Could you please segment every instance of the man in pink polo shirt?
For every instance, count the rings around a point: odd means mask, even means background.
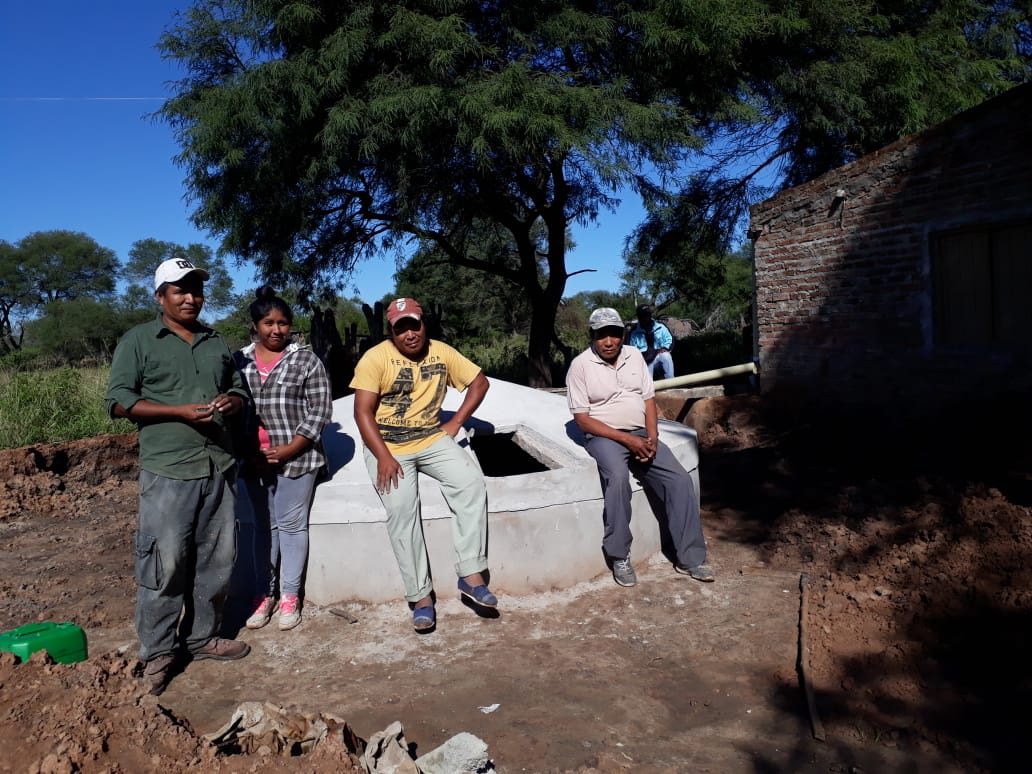
[[[603,549],[617,585],[632,586],[638,582],[630,560],[631,541],[631,489],[629,473],[633,472],[664,506],[665,517],[676,553],[675,570],[705,583],[714,581],[713,571],[706,563],[706,548],[701,526],[698,497],[691,477],[658,436],[658,414],[651,372],[638,348],[623,345],[625,325],[613,308],[598,308],[589,317],[591,345],[573,360],[566,378],[568,404],[579,429],[584,433],[586,449],[598,465],[604,501],[603,517],[604,525]]]

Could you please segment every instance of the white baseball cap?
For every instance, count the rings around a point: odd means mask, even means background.
[[[184,258],[174,258],[162,262],[156,270],[154,278],[154,290],[158,290],[162,284],[177,282],[189,274],[196,273],[204,280],[208,280],[210,276],[206,270],[195,266],[192,262]]]

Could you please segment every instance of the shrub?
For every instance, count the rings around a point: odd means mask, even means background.
[[[24,348],[7,352],[0,356],[0,375],[7,371],[11,372],[38,368],[45,359],[43,355],[37,350],[33,348]]]
[[[675,375],[683,375],[745,363],[751,360],[751,342],[746,343],[743,338],[743,331],[737,330],[720,330],[700,332],[689,337],[677,339],[673,349],[673,356],[675,368]]]
[[[127,420],[111,420],[106,414],[103,401],[108,377],[108,368],[94,368],[82,369],[63,368],[47,371],[22,371],[0,370],[0,438],[5,448],[14,448],[31,444],[70,441],[106,433],[131,432],[135,427]]]
[[[456,347],[470,360],[479,366],[486,375],[519,384],[527,384],[527,341],[525,336],[518,334],[512,334],[506,337],[496,339],[488,343],[477,343],[461,344]]]

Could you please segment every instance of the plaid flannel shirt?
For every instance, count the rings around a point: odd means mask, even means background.
[[[250,345],[235,354],[237,364],[254,399],[255,418],[265,427],[273,445],[286,445],[298,434],[313,441],[312,447],[284,464],[280,475],[294,478],[321,467],[325,462],[322,444],[322,433],[332,416],[332,396],[330,380],[322,363],[309,347],[291,342],[263,385],[255,361],[255,344]],[[257,451],[257,423],[249,423],[247,443],[249,450]]]

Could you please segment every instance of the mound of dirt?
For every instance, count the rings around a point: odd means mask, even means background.
[[[26,510],[51,513],[56,516],[74,511],[83,504],[84,498],[118,496],[125,482],[135,480],[137,474],[138,438],[135,434],[105,435],[72,443],[39,445],[0,451],[0,521],[12,518]]]
[[[144,698],[132,673],[136,660],[110,652],[80,664],[55,664],[40,650],[19,666],[13,653],[0,653],[0,681],[4,710],[4,750],[17,749],[17,756],[5,756],[5,764],[11,770],[52,773],[102,769],[116,762],[118,771],[178,772],[186,766],[211,771],[216,759],[214,750],[194,734],[187,723],[164,711],[155,701]],[[17,738],[12,738],[12,725],[17,727]]]
[[[1023,655],[1032,640],[1032,463],[1028,447],[1029,409],[1012,403],[910,421],[907,417],[813,415],[803,406],[746,397],[703,400],[687,414],[703,442],[703,488],[716,522],[732,526],[737,537],[762,542],[764,558],[773,566],[800,566],[810,577],[810,650],[822,716],[839,738],[947,751],[967,770],[1007,771],[1025,768],[1020,742],[1029,715],[1013,709],[1028,706],[1032,691]]]
[[[2,769],[37,774],[70,774],[81,771],[177,773],[182,771],[217,772],[244,770],[241,756],[224,756],[192,729],[188,721],[177,717],[139,687],[137,659],[113,651],[77,664],[56,664],[41,650],[20,665],[12,653],[0,652],[0,693],[4,709],[1,739],[5,753]],[[365,771],[337,737],[330,736],[305,759],[305,765],[313,770],[361,773]],[[297,771],[290,761],[266,752],[248,756],[246,771],[269,773]]]

